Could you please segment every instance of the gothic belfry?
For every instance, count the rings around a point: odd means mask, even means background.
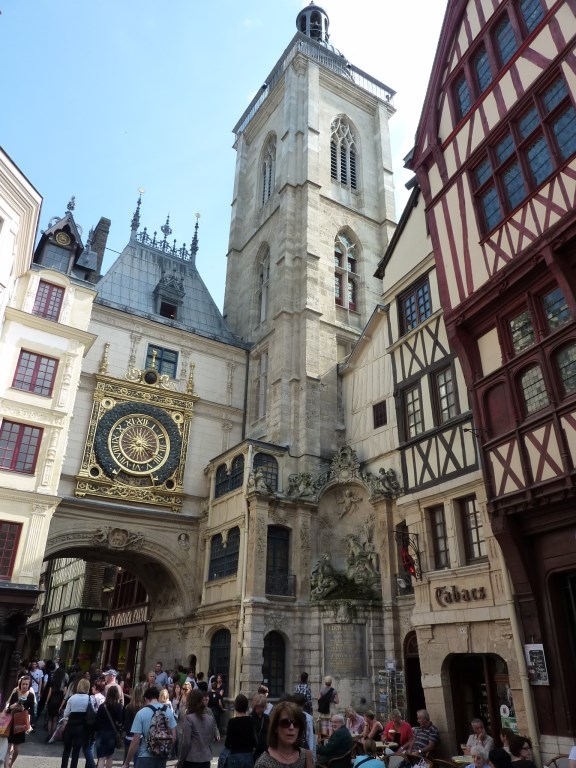
[[[292,455],[330,457],[343,441],[343,419],[338,407],[336,364],[349,353],[375,307],[381,289],[373,274],[393,231],[394,201],[388,121],[394,112],[391,89],[354,66],[329,43],[329,18],[323,9],[311,3],[296,17],[297,33],[235,127],[237,157],[224,312],[229,327],[245,341],[252,343],[247,410],[247,437],[291,447]]]

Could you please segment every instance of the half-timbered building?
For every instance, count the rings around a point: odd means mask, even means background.
[[[576,138],[576,66],[574,54],[576,3],[570,0],[508,0],[490,2],[450,1],[409,166],[414,169],[424,196],[448,338],[459,357],[470,394],[485,475],[488,514],[512,577],[527,665],[520,674],[526,692],[528,724],[538,731],[543,756],[566,751],[576,733],[576,571],[574,478],[576,474],[576,296],[575,258]]]
[[[515,660],[514,628],[509,619],[509,594],[503,573],[500,550],[491,531],[473,421],[461,365],[449,346],[442,314],[435,263],[420,190],[416,184],[376,274],[383,280],[383,299],[345,365],[341,366],[349,442],[370,464],[378,462],[397,467],[402,487],[387,523],[385,537],[390,565],[383,580],[383,595],[392,630],[386,633],[386,655],[403,674],[404,698],[397,691],[392,706],[405,705],[409,721],[416,722],[416,710],[427,706],[441,731],[443,753],[452,755],[468,736],[470,719],[481,716],[495,735],[501,727],[500,707],[507,706],[511,717],[525,724],[518,666]]]

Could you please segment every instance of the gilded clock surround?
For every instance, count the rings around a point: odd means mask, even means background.
[[[178,392],[172,386],[169,390],[154,369],[143,371],[137,378],[131,370],[125,379],[117,379],[104,374],[101,366],[101,373],[97,373],[92,412],[81,467],[77,476],[76,497],[95,496],[167,507],[177,512],[181,510],[183,495],[183,477],[194,403],[199,398],[194,392],[193,380],[189,382],[186,394]]]

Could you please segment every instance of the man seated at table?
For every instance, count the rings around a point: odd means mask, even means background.
[[[351,732],[352,735],[361,735],[365,726],[365,718],[358,714],[353,708],[349,707],[345,711],[346,720],[345,724],[347,729]]]
[[[470,755],[472,746],[481,746],[488,754],[494,747],[494,741],[492,737],[487,734],[483,721],[479,718],[476,718],[471,721],[471,725],[473,732],[468,738],[466,744],[463,748],[463,753],[466,755]]]
[[[331,723],[332,733],[329,739],[323,744],[319,744],[316,750],[317,764],[321,766],[327,766],[330,761],[330,768],[348,768],[351,762],[350,753],[354,745],[354,741],[350,732],[345,726],[345,720],[343,716],[339,714],[333,714],[331,718]]]
[[[419,726],[412,740],[403,746],[399,748],[397,753],[405,753],[418,754],[428,758],[430,754],[440,743],[440,734],[438,728],[431,722],[428,710],[422,709],[417,711],[417,719]]]

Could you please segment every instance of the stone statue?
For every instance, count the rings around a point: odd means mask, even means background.
[[[346,488],[341,492],[337,502],[340,507],[338,514],[338,518],[340,519],[350,512],[354,512],[358,509],[358,504],[362,501],[362,497],[356,494],[354,490]]]
[[[332,565],[329,553],[324,553],[320,558],[312,571],[311,578],[311,594],[312,598],[317,600],[325,597],[338,586],[338,581],[335,570]]]

